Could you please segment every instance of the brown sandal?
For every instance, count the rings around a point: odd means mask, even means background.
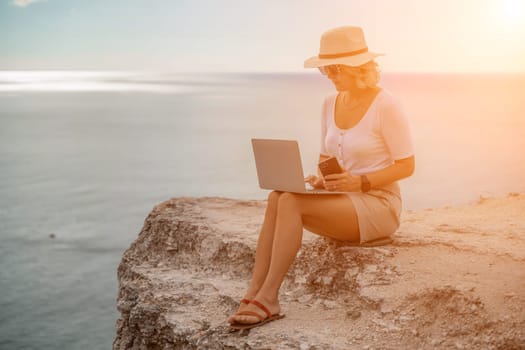
[[[256,300],[252,300],[250,303],[256,306],[263,311],[267,315],[264,317],[255,312],[251,311],[241,311],[235,315],[240,315],[253,316],[259,319],[259,322],[253,323],[252,324],[238,323],[237,322],[230,325],[230,329],[237,330],[249,329],[261,326],[269,322],[283,318],[286,315],[282,314],[273,314],[261,303]]]

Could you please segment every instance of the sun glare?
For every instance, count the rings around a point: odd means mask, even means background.
[[[503,8],[503,12],[505,24],[510,25],[518,25],[516,24],[524,25],[525,20],[525,16],[524,10],[525,6],[522,0],[506,0],[502,2]]]

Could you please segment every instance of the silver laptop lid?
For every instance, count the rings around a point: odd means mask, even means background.
[[[291,140],[259,139],[252,139],[252,145],[254,153],[259,184],[261,188],[275,190],[293,192],[305,192],[306,189],[304,181],[304,176],[299,149],[297,141]]]

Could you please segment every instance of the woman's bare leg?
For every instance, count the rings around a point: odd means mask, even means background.
[[[270,264],[276,223],[276,219],[278,211],[278,205],[279,197],[283,192],[274,191],[269,194],[267,207],[262,227],[260,232],[256,249],[255,261],[253,271],[252,278],[247,291],[246,296],[251,300],[259,290],[265,281]]]
[[[251,280],[247,291],[244,296],[244,299],[251,300],[253,299],[265,281],[269,266],[272,253],[272,248],[274,236],[279,196],[284,192],[273,191],[269,194],[267,206],[264,219],[259,236],[256,250],[255,261]],[[247,304],[241,304],[237,312],[242,311],[246,308]],[[228,320],[232,322],[233,314]]]
[[[280,286],[301,245],[303,226],[318,234],[341,240],[359,240],[359,231],[356,212],[351,201],[346,195],[306,195],[287,193],[282,193],[279,197],[275,222],[275,230],[270,257],[270,262],[264,282],[256,294],[255,299],[263,304],[274,314],[279,313],[280,309],[278,295]],[[236,322],[245,323],[254,323],[259,321],[256,317],[244,315],[234,315],[231,319]],[[243,309],[259,313],[265,316],[256,306],[248,305]]]

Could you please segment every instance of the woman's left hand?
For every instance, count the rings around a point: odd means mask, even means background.
[[[361,180],[359,176],[354,176],[346,172],[336,174],[331,174],[324,177],[324,186],[327,190],[331,191],[344,192],[355,192],[361,190]]]

